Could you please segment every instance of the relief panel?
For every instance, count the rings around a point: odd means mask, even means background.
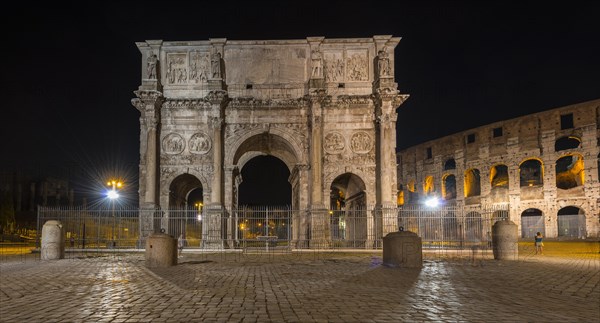
[[[186,53],[167,53],[167,65],[166,80],[166,84],[182,84],[187,83],[188,78],[187,65],[187,57]]]
[[[211,148],[211,140],[209,136],[202,132],[200,132],[193,135],[190,139],[188,145],[190,152],[194,154],[205,154],[209,152]]]
[[[190,68],[189,77],[189,82],[194,83],[207,82],[209,77],[210,69],[210,60],[208,52],[191,52],[189,60],[190,60],[189,64]]]
[[[330,51],[326,51],[324,54],[325,63],[324,64],[324,70],[325,78],[326,82],[344,82],[344,63],[343,52],[339,51],[334,52]]]
[[[179,154],[184,150],[185,146],[185,142],[183,138],[179,134],[175,133],[171,133],[167,135],[163,138],[162,144],[162,148],[165,153],[170,155]]]
[[[346,61],[345,65],[346,69],[346,81],[350,82],[353,81],[368,81],[369,77],[368,60],[368,53],[367,49],[355,49],[346,51]]]

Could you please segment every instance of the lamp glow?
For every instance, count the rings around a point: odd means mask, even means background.
[[[116,190],[110,190],[107,192],[107,196],[108,198],[113,200],[119,198],[119,195]]]
[[[429,207],[437,207],[440,203],[439,199],[435,197],[431,197],[433,198],[430,198],[425,201],[425,205]]]

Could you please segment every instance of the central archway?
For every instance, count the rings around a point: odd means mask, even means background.
[[[237,208],[242,205],[247,204],[252,204],[267,205],[272,200],[274,205],[281,205],[280,200],[284,199],[283,195],[288,194],[289,198],[284,201],[287,205],[297,206],[298,198],[293,196],[299,194],[294,189],[296,177],[290,176],[298,162],[297,150],[294,144],[282,136],[272,133],[265,132],[242,137],[238,144],[232,146],[234,153],[230,154],[232,167],[231,168],[232,172],[226,175],[231,177],[231,196],[225,198],[232,208]],[[247,186],[244,182],[250,182],[251,187],[255,181],[254,188],[264,192],[273,192],[267,187],[260,186],[272,186],[266,178],[271,178],[275,171],[278,176],[283,177],[287,176],[288,187],[284,182],[276,185],[283,187],[283,192],[279,191],[275,193],[282,196],[277,199],[271,199],[262,195],[260,203],[253,202],[248,200],[240,199],[240,195],[242,188]],[[267,173],[259,174],[255,174],[251,172],[256,166],[259,171],[268,171]],[[274,168],[270,169],[261,166],[261,162],[265,162]]]
[[[289,182],[290,171],[284,163],[279,159],[270,155],[261,155],[253,158],[246,163],[241,171],[241,176],[242,180],[239,187],[238,198],[238,206],[287,206],[291,205],[291,186]]]

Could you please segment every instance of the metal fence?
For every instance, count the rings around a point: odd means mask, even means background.
[[[400,228],[417,233],[422,239],[424,248],[461,249],[479,245],[483,247],[491,245],[491,230],[495,221],[508,218],[508,211],[503,207],[471,209],[460,207],[443,207],[435,209],[420,207],[358,208],[343,210],[312,209],[304,210],[295,210],[285,207],[242,208],[214,213],[192,209],[158,210],[152,212],[153,232],[163,231],[184,241],[184,248],[212,249],[216,246],[226,249],[240,249],[244,251],[276,250],[289,251],[296,249],[381,249],[383,236]],[[141,214],[138,208],[99,209],[93,210],[79,208],[39,208],[37,241],[39,246],[43,224],[49,220],[60,220],[65,231],[67,248],[88,249],[143,249]]]
[[[496,221],[507,220],[509,215],[507,205],[482,207],[477,209],[455,206],[449,206],[433,208],[418,206],[410,206],[399,209],[398,225],[405,230],[417,233],[422,239],[424,248],[457,249],[461,249],[477,247],[482,248],[491,248],[492,238],[492,226]]]

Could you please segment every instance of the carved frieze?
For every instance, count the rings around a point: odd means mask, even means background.
[[[329,103],[328,107],[335,108],[346,108],[350,107],[354,105],[368,105],[373,103],[373,99],[371,95],[340,95],[334,100]]]
[[[166,84],[180,84],[187,83],[188,78],[186,53],[167,53],[167,61]]]
[[[252,97],[237,97],[231,99],[228,105],[228,108],[239,109],[250,109],[264,107],[271,107],[294,108],[307,107],[307,102],[306,98],[292,99],[263,99]]]
[[[171,155],[179,154],[184,151],[185,146],[185,142],[181,135],[174,133],[170,133],[163,138],[162,145],[162,149],[166,154]]]
[[[207,82],[209,78],[210,68],[210,60],[208,52],[190,52],[190,60],[189,64],[190,68],[189,77],[190,82],[197,83],[203,82]]]
[[[343,135],[338,132],[330,132],[325,135],[325,139],[324,148],[327,153],[334,154],[338,154],[342,152],[344,152],[343,151],[345,147],[345,140],[343,136]]]
[[[373,145],[372,138],[368,133],[363,131],[359,131],[354,133],[351,138],[350,143],[351,150],[356,153],[362,154],[367,153],[372,149]]]
[[[206,154],[202,155],[198,154],[183,154],[171,155],[163,154],[160,158],[161,165],[183,165],[187,166],[192,165],[196,165],[202,163],[208,163],[212,162],[210,154]]]
[[[324,158],[326,162],[331,164],[350,165],[375,165],[375,159],[374,150],[366,154],[351,153],[346,150],[341,154],[325,154]]]
[[[168,109],[204,109],[206,110],[211,109],[211,104],[203,99],[198,100],[196,99],[192,100],[188,99],[184,99],[180,100],[168,100],[163,103],[163,108]]]
[[[205,154],[209,152],[211,148],[211,140],[209,136],[202,132],[200,132],[193,135],[192,136],[189,141],[188,146],[189,151],[194,154]]]

